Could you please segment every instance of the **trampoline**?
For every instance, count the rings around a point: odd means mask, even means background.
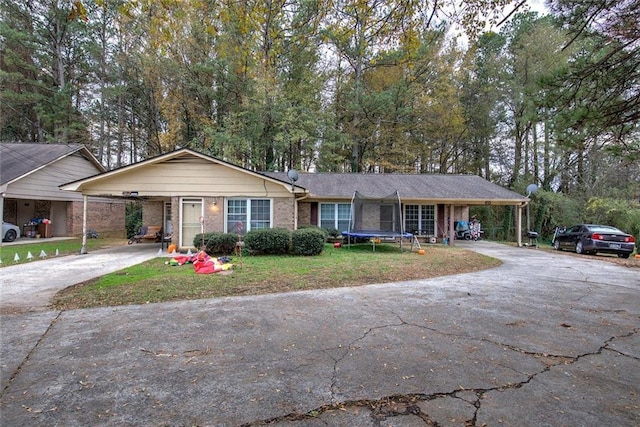
[[[347,240],[348,245],[364,240],[371,242],[375,252],[375,245],[383,240],[399,240],[401,252],[403,239],[413,239],[415,235],[404,231],[403,225],[402,206],[399,194],[397,191],[389,195],[383,196],[366,196],[356,191],[352,199],[350,215],[349,229],[341,233]]]
[[[374,230],[352,230],[348,231],[343,231],[341,236],[347,237],[348,245],[350,245],[352,240],[355,244],[359,240],[367,240],[371,242],[373,246],[375,252],[376,240],[392,240],[394,241],[399,238],[400,240],[401,250],[402,248],[402,239],[413,239],[414,235],[408,232],[400,233],[390,231]]]

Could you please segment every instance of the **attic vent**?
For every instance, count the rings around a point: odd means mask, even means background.
[[[182,156],[170,159],[167,160],[166,163],[178,163],[182,164],[187,163],[205,163],[209,164],[212,162],[209,162],[199,157],[191,155],[186,155]]]

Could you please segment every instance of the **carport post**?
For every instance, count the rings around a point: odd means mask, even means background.
[[[522,246],[522,205],[517,205],[517,215],[516,226],[517,242],[517,246],[520,247]]]
[[[455,232],[454,222],[455,218],[455,207],[452,203],[450,206],[450,211],[449,218],[450,216],[449,227],[449,232],[448,245],[450,246],[454,246]]]
[[[80,254],[87,254],[87,214],[88,197],[87,195],[83,195],[83,225],[82,242],[82,246],[80,252]]]

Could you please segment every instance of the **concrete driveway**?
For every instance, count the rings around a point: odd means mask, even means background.
[[[488,271],[424,280],[341,289],[58,312],[48,311],[2,316],[2,390],[0,397],[2,424],[14,426],[142,426],[259,426],[465,426],[638,426],[640,422],[640,271],[620,267],[593,257],[579,257],[483,242],[469,242],[467,247],[503,260],[503,265]]]
[[[58,257],[53,256],[34,262],[6,266],[0,270],[0,314],[8,314],[44,310],[49,306],[51,298],[59,291],[69,286],[140,263],[158,256],[161,249],[158,243],[143,243],[139,244],[116,246],[106,249],[96,250],[83,255],[74,255]],[[6,259],[12,258],[12,245],[4,244],[2,248]],[[169,256],[164,249],[163,256]]]

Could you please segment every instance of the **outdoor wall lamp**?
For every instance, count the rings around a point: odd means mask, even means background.
[[[211,203],[210,209],[212,213],[217,213],[219,209],[217,205],[216,199],[215,201],[214,199]]]

